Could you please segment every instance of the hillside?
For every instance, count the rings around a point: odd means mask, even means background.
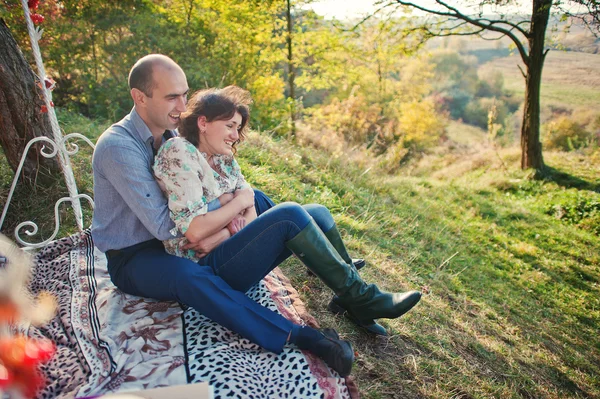
[[[555,398],[600,397],[600,339],[596,331],[600,321],[600,161],[588,155],[545,152],[545,158],[552,172],[547,181],[534,181],[517,168],[519,156],[518,149],[495,149],[483,140],[482,132],[453,124],[449,132],[451,142],[447,147],[401,169],[395,177],[381,172],[375,166],[368,168],[341,161],[313,148],[304,148],[254,132],[240,148],[239,159],[248,181],[279,201],[316,202],[330,207],[354,256],[366,257],[368,264],[361,272],[365,279],[389,290],[421,289],[425,295],[419,306],[398,320],[381,320],[392,334],[387,338],[373,338],[340,317],[331,315],[325,308],[332,294],[317,278],[307,276],[304,267],[294,258],[281,265],[322,327],[333,327],[354,344],[358,356],[353,371],[363,398],[463,398],[486,397],[511,398]],[[49,198],[60,193],[56,190],[32,196],[26,189],[18,193],[13,212],[23,219],[36,210],[38,220],[51,213]],[[91,192],[87,157],[77,157],[77,175],[84,192]],[[94,137],[101,128],[98,124],[76,118],[69,127]],[[0,155],[1,186],[8,187],[10,172]],[[588,215],[578,221],[573,215],[578,212]]]
[[[547,54],[542,77],[541,100],[544,105],[564,108],[571,110],[577,107],[585,107],[598,110],[600,106],[600,54],[590,54],[579,52],[569,52],[553,50]],[[504,76],[504,83],[506,88],[520,94],[524,94],[524,80],[517,65],[523,66],[519,56],[515,54],[508,57],[494,59],[481,67],[480,72],[484,74],[492,70],[496,70],[502,72]]]
[[[296,148],[254,134],[240,152],[242,166],[250,181],[280,201],[317,202],[330,207],[347,238],[353,254],[367,258],[368,267],[361,272],[368,281],[376,281],[389,290],[423,289],[426,295],[416,310],[398,320],[382,321],[393,333],[388,339],[373,339],[342,319],[330,315],[325,309],[331,294],[317,279],[308,277],[300,263],[292,259],[283,266],[322,325],[338,328],[357,348],[358,355],[354,373],[364,398],[526,397],[553,398],[600,396],[600,340],[596,332],[600,319],[600,238],[591,232],[559,220],[547,209],[569,198],[583,196],[600,201],[600,167],[587,158],[547,152],[547,163],[555,168],[556,181],[532,181],[515,168],[519,155],[515,149],[495,152],[490,148],[466,149],[441,157],[433,155],[414,168],[411,175],[389,176],[342,163],[311,149]],[[582,190],[568,187],[580,182]]]

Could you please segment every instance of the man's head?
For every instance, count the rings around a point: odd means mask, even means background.
[[[189,89],[184,72],[173,60],[166,56],[158,54],[151,54],[142,58],[135,63],[130,72],[128,81],[131,95],[134,101],[136,110],[150,129],[154,137],[159,137],[165,130],[176,128],[179,122],[181,112],[185,111],[187,93]]]

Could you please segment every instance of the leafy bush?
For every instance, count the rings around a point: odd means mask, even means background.
[[[553,215],[558,219],[576,225],[584,229],[589,230],[600,236],[600,195],[594,193],[586,194],[578,192],[575,194],[568,194],[558,202],[546,205],[546,214]]]
[[[502,124],[507,118],[509,114],[509,110],[504,101],[493,98],[481,98],[471,102],[465,109],[463,119],[466,123],[488,130],[488,119],[490,110],[495,106],[495,122]]]
[[[347,142],[351,144],[364,144],[371,141],[381,130],[380,123],[381,108],[375,104],[369,104],[365,97],[360,94],[351,94],[348,98],[341,100],[335,98],[328,104],[320,107],[307,110],[307,116],[306,120],[313,131],[320,132],[334,132],[344,137]]]
[[[570,151],[585,147],[591,143],[593,137],[591,133],[585,130],[583,126],[566,116],[562,116],[542,126],[543,135],[545,144],[548,148]]]
[[[444,133],[447,123],[442,113],[441,116],[433,101],[429,99],[421,101],[415,101],[403,104],[398,117],[399,129],[402,145],[405,148],[411,149],[413,151],[422,151],[437,144]]]
[[[403,147],[402,143],[398,143],[390,148],[381,158],[380,156],[379,167],[380,167],[389,173],[393,173],[397,171],[402,164],[409,158],[409,151],[407,148]]]

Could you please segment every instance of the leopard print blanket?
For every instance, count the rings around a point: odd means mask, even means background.
[[[191,308],[184,309],[177,303],[151,300],[122,293],[110,282],[104,254],[94,248],[90,232],[84,232],[50,243],[37,254],[31,286],[32,292],[49,291],[57,298],[59,305],[57,316],[42,328],[29,328],[28,334],[33,337],[48,337],[57,344],[57,355],[41,368],[47,383],[37,398],[73,398],[207,381],[212,386],[215,398],[358,398],[358,390],[350,378],[343,379],[316,357],[291,345],[286,346],[283,353],[278,355],[263,350],[256,345],[206,318]],[[247,293],[254,300],[295,322],[316,326],[316,322],[307,312],[297,294],[281,271],[276,269]]]

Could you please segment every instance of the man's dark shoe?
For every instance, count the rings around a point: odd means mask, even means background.
[[[366,264],[365,260],[361,258],[353,258],[352,261],[352,263],[355,269],[358,270],[362,269]]]
[[[342,377],[346,377],[350,375],[354,359],[354,351],[350,342],[344,340],[340,340],[339,337],[335,331],[327,328],[326,331],[320,330],[324,337],[324,338],[315,343],[314,347],[311,351],[320,358],[330,367],[334,370]]]

